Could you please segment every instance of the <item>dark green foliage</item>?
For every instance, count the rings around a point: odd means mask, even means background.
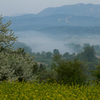
[[[75,53],[70,54],[67,52],[65,53],[64,53],[62,57],[64,58],[62,59],[70,60],[74,60],[76,57]]]
[[[57,54],[53,55],[53,61],[55,61],[57,63],[61,61],[62,55],[60,54]]]
[[[85,46],[84,49],[84,51],[78,54],[77,57],[81,60],[83,60],[89,62],[96,62],[97,60],[96,55],[94,54],[96,54],[93,46]]]
[[[49,59],[53,58],[52,57],[52,53],[51,52],[47,52],[46,54],[46,58]]]
[[[33,75],[36,74],[39,68],[38,64],[37,63],[36,61],[35,63],[32,67],[32,73]]]
[[[84,50],[83,54],[87,61],[90,62],[96,61],[95,51],[93,47],[94,46],[88,46],[84,48]]]
[[[84,47],[84,51],[78,54],[77,53],[77,58],[80,59],[80,60],[85,62],[89,67],[89,69],[95,69],[95,68],[94,64],[95,66],[98,62],[98,60],[96,56],[95,50],[93,46],[85,45]]]
[[[100,64],[96,66],[96,70],[92,71],[92,75],[95,77],[97,82],[100,82]]]
[[[34,55],[34,60],[38,62],[45,63],[45,65],[50,67],[51,63],[52,63],[52,59],[53,53],[51,52],[46,52],[42,51],[41,53],[37,52],[38,53],[32,53],[33,57]]]
[[[55,55],[59,54],[59,50],[58,49],[54,49],[53,51],[53,55]]]
[[[93,45],[94,48],[97,56],[99,56],[100,54],[100,45]]]
[[[62,83],[63,82],[65,84],[71,84],[69,85],[74,84],[80,84],[80,85],[85,83],[86,79],[86,77],[84,71],[84,67],[82,63],[77,60],[71,61],[64,60],[58,59],[60,60],[55,61],[52,66],[53,66],[54,69],[57,73],[57,78],[58,82]]]
[[[88,80],[92,80],[93,78],[91,74],[92,74],[91,71],[96,69],[96,67],[95,67],[98,63],[98,58],[97,60],[96,55],[94,47],[89,45],[90,44],[84,44],[83,48],[84,46],[84,48],[83,52],[82,52],[78,54],[77,53],[77,58],[81,61],[87,66],[86,69],[85,73],[88,75]]]
[[[37,73],[38,77],[37,75],[37,79],[39,83],[44,82],[45,83],[46,82],[50,82],[48,83],[52,82],[55,82],[56,78],[56,73],[53,71],[49,69],[48,71],[44,66],[40,64],[40,68]]]

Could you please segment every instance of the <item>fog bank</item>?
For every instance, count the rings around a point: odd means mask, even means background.
[[[68,48],[70,47],[66,47],[65,44],[71,43],[80,44],[86,43],[95,44],[99,44],[100,46],[100,36],[95,34],[94,35],[92,34],[93,35],[89,34],[83,34],[82,36],[74,35],[68,35],[68,34],[60,36],[58,35],[59,36],[52,35],[48,35],[40,32],[34,31],[23,31],[21,32],[15,32],[18,37],[18,41],[22,42],[30,46],[31,47],[33,52],[50,51],[52,52],[54,49],[60,49],[58,50],[62,53],[68,52],[72,53],[72,51]]]

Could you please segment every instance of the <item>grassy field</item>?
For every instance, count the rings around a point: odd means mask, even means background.
[[[100,100],[100,86],[96,85],[88,86],[84,86],[78,87],[80,86],[74,86],[60,85],[56,83],[48,84],[40,83],[42,84],[34,83],[35,84],[29,83],[19,83],[17,82],[13,83],[7,82],[3,82],[1,83],[0,84],[0,100]]]

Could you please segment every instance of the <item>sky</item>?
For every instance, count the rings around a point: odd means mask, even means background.
[[[0,15],[5,16],[13,16],[25,14],[36,14],[38,13],[44,9],[50,7],[59,7],[65,5],[70,5],[79,3],[83,3],[87,4],[89,3],[96,4],[100,4],[100,0],[0,0]]]

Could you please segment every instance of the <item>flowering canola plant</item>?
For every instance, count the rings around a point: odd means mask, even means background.
[[[45,83],[46,84],[42,83],[41,84],[37,83],[26,83],[12,82],[14,83],[8,82],[3,82],[1,83],[0,84],[0,100],[100,100],[100,86],[95,84],[90,86],[72,86],[62,85],[55,83],[49,83],[51,84]]]

